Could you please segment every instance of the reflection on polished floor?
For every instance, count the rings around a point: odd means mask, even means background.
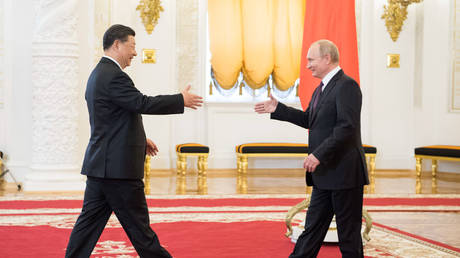
[[[155,170],[151,172],[150,187],[150,194],[260,194],[299,194],[306,193],[307,189],[305,183],[305,173],[303,169],[249,169],[246,175],[239,176],[235,169],[217,170],[209,170],[207,173],[207,179],[198,177],[197,171],[189,169],[184,177],[176,177],[175,171],[167,170]],[[423,173],[421,181],[417,182],[415,172],[410,170],[377,170],[374,183],[365,188],[366,194],[415,194],[417,184],[421,184],[421,194],[460,194],[460,174],[439,172],[436,180],[432,180],[430,172]]]
[[[214,170],[208,170],[206,178],[199,178],[196,170],[189,169],[184,177],[176,177],[176,170],[152,170],[150,174],[150,195],[197,195],[201,194],[216,195],[241,194],[303,194],[310,190],[305,187],[304,169],[249,169],[246,175],[239,177],[236,169]],[[456,247],[460,249],[460,240],[457,230],[460,226],[460,212],[375,212],[370,214],[375,222],[383,224]],[[447,173],[439,172],[436,181],[432,181],[430,172],[423,173],[421,182],[416,182],[415,170],[376,170],[374,184],[366,188],[367,194],[386,195],[411,195],[416,193],[416,184],[421,183],[421,195],[428,194],[460,194],[460,173]],[[82,195],[82,192],[17,192],[14,184],[8,182],[4,195],[8,196],[19,195],[49,195],[64,196],[73,195]]]

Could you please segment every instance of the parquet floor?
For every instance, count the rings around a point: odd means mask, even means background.
[[[249,169],[246,177],[238,179],[236,169],[228,169],[224,170],[208,170],[207,194],[225,195],[230,194],[300,194],[306,193],[304,174],[303,169]],[[374,221],[453,246],[460,249],[460,236],[458,232],[460,225],[460,212],[376,212],[371,215]],[[150,194],[155,195],[188,194],[199,194],[197,190],[197,175],[196,170],[188,170],[186,176],[183,181],[178,181],[174,170],[152,170],[150,182]],[[399,195],[415,194],[415,171],[403,170],[377,170],[376,173],[374,193],[370,192],[368,187],[368,194],[384,194]],[[430,173],[422,173],[422,194],[460,194],[460,173],[438,173],[437,181],[433,185]],[[81,195],[83,192],[17,192],[14,184],[9,183],[6,188],[5,195],[54,195],[58,196],[67,195]],[[182,183],[182,189],[178,186]],[[185,190],[183,183],[185,181]]]

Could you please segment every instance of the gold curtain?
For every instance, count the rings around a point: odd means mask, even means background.
[[[251,88],[256,89],[263,87],[266,83],[273,70],[274,63],[273,44],[274,6],[274,0],[241,0],[242,11],[243,47],[243,77],[245,81]]]
[[[241,5],[240,0],[208,0],[208,20],[209,32],[210,50],[212,54],[211,63],[215,79],[223,89],[230,89],[236,84],[242,67],[243,61],[241,10]]]
[[[223,89],[231,89],[237,82],[240,70],[243,74],[243,79],[246,84],[253,89],[259,89],[266,85],[271,74],[275,87],[284,92],[294,85],[299,76],[305,7],[305,0],[208,0],[208,15],[210,50],[212,55],[211,64],[215,80]]]
[[[274,53],[275,61],[273,75],[273,80],[277,88],[282,91],[285,91],[295,84],[295,81],[299,78],[304,23],[305,4],[305,0],[275,0],[275,18],[276,22],[274,25]]]

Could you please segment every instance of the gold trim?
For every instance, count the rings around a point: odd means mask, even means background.
[[[260,143],[258,144],[255,143],[251,144],[242,144],[236,146],[237,166],[238,176],[243,176],[247,174],[248,166],[248,157],[277,157],[281,158],[286,157],[306,157],[309,155],[306,153],[241,153],[242,147],[249,146],[269,146],[278,145],[271,143]],[[375,163],[376,153],[365,153],[365,157],[367,162],[368,168],[370,185],[365,187],[365,193],[375,193]],[[290,143],[289,146],[301,146],[307,144],[298,144]],[[240,193],[240,187],[238,183],[237,190]],[[369,145],[362,145],[369,147],[374,147]],[[247,185],[245,190],[247,193]],[[277,144],[280,145],[280,143]]]
[[[431,159],[443,160],[452,161],[460,161],[460,158],[452,157],[439,156],[423,155],[414,155],[414,157],[424,158]]]
[[[160,12],[164,12],[164,8],[161,5],[161,1],[159,0],[140,0],[139,5],[135,8],[140,12],[140,16],[145,27],[147,34],[151,34],[155,27],[158,23],[158,19],[160,18]]]
[[[198,158],[197,164],[198,174],[197,184],[198,188],[197,190],[198,194],[203,194],[201,195],[207,194],[208,187],[207,182],[208,157],[210,155],[207,153],[186,153],[176,152],[177,156],[177,160],[176,164],[177,166],[176,189],[176,194],[186,194],[186,182],[185,178],[187,167],[187,157],[192,156],[197,156]]]
[[[154,49],[142,49],[142,63],[156,63],[156,50]]]
[[[409,4],[422,2],[424,0],[388,0],[388,6],[384,4],[384,12],[380,18],[385,20],[385,25],[393,41],[396,42],[402,29],[403,24],[407,17],[407,8]]]
[[[438,165],[438,160],[455,161],[460,162],[460,158],[452,157],[437,156],[425,155],[416,155],[418,154],[414,155],[414,156],[416,160],[416,194],[420,194],[422,188],[421,183],[421,179],[422,165],[423,159],[431,159],[432,163],[431,167],[432,181],[432,193],[436,193],[437,191],[437,179],[436,177]]]
[[[429,149],[446,149],[459,150],[460,152],[460,146],[450,145],[429,145],[427,146],[423,146],[420,148]]]
[[[150,166],[150,162],[151,158],[150,155],[146,155],[144,165],[144,184],[145,186],[144,191],[146,195],[150,194],[150,188],[151,190],[150,183],[150,173],[151,169]]]
[[[310,201],[311,200],[306,198],[299,203],[294,206],[290,208],[286,215],[285,219],[285,223],[287,228],[287,232],[285,234],[286,238],[291,236],[293,232],[292,227],[292,220],[296,214],[309,207]],[[372,227],[372,222],[373,222],[372,218],[364,207],[363,206],[362,215],[363,219],[364,217],[365,223],[366,223],[364,232],[362,234],[363,240],[364,238],[367,242],[368,241],[372,238],[369,237],[369,232],[371,231]],[[338,229],[335,227],[329,227],[329,230],[334,231]],[[310,196],[307,198],[311,198],[311,194]]]
[[[400,66],[400,55],[398,54],[387,54],[387,68],[399,68]]]

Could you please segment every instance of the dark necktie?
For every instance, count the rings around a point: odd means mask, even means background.
[[[317,111],[316,110],[316,108],[320,100],[322,95],[322,90],[323,84],[322,81],[318,87],[317,86],[315,97],[313,104],[313,112]]]

